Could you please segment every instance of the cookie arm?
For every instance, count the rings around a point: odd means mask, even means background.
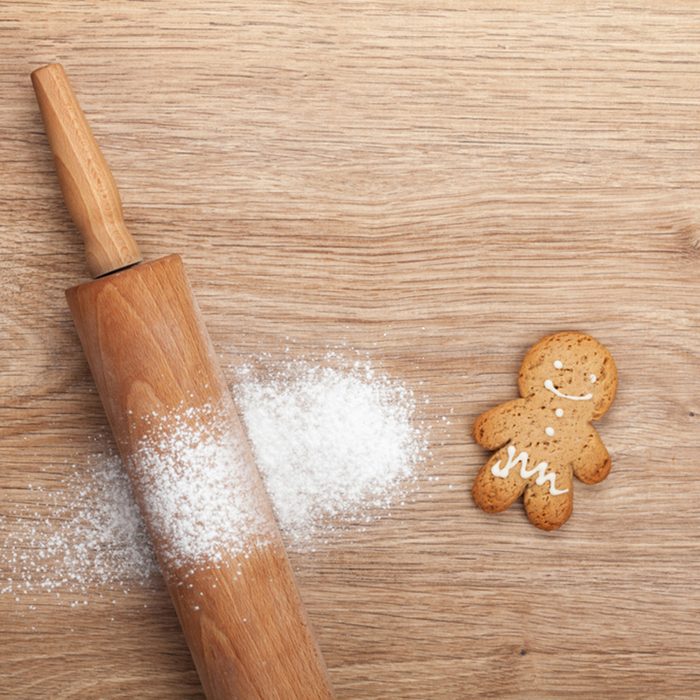
[[[573,470],[576,477],[585,484],[597,484],[606,478],[611,468],[611,460],[607,450],[596,430],[591,426],[589,426],[589,431],[579,453],[572,463]]]
[[[481,414],[476,420],[473,427],[473,435],[477,443],[486,449],[495,450],[506,444],[511,438],[515,423],[524,408],[524,399],[517,399],[499,405]]]

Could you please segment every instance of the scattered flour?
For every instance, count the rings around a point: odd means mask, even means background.
[[[75,594],[87,594],[89,587],[110,585],[122,589],[132,585],[144,585],[158,572],[140,514],[132,496],[128,480],[118,457],[101,454],[90,455],[86,465],[72,465],[68,475],[60,479],[56,487],[29,486],[34,505],[26,503],[1,519],[4,541],[0,549],[0,566],[9,572],[5,581],[0,580],[0,593],[30,594],[63,590]]]
[[[341,524],[367,523],[402,501],[416,485],[416,469],[427,453],[427,440],[415,420],[416,403],[413,394],[402,383],[377,372],[368,361],[338,367],[337,358],[330,357],[320,363],[293,360],[265,373],[248,366],[240,370],[233,390],[285,540],[302,549],[331,534]],[[4,582],[0,578],[0,593],[25,594],[60,590],[87,594],[89,588],[141,586],[152,580],[157,571],[152,551],[119,458],[93,454],[85,466],[75,466],[55,489],[38,489],[24,506],[0,519],[0,571],[8,573]],[[155,534],[173,545],[161,554],[177,565],[216,560],[224,551],[239,550],[265,530],[249,497],[250,487],[241,484],[239,447],[198,427],[192,415],[185,415],[166,430],[158,425],[139,449],[134,464]],[[181,458],[166,457],[175,447]]]

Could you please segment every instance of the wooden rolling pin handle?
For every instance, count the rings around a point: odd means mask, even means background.
[[[115,182],[75,96],[63,67],[59,64],[50,64],[34,71],[31,75],[66,205],[84,240],[89,273],[96,278],[140,262],[142,258],[138,246],[127,230],[123,219],[121,201]]]

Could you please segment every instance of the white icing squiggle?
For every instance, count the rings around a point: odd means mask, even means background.
[[[590,393],[580,396],[568,395],[561,392],[556,388],[551,380],[547,379],[544,383],[544,387],[557,396],[563,398],[571,400],[589,400],[593,398],[593,395]]]
[[[549,491],[550,495],[559,495],[567,493],[569,489],[556,489],[556,474],[551,471],[547,472],[548,463],[543,461],[539,463],[531,469],[527,468],[529,456],[527,452],[522,451],[515,457],[516,450],[515,446],[509,445],[507,449],[508,455],[508,459],[506,465],[501,468],[501,460],[498,460],[491,468],[491,473],[498,478],[506,478],[512,469],[520,463],[520,475],[523,479],[527,479],[538,473],[535,483],[541,486],[549,482]]]

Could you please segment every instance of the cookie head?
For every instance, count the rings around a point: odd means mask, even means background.
[[[538,395],[549,398],[555,397],[561,400],[575,402],[582,408],[590,407],[592,420],[601,417],[608,409],[614,398],[617,385],[617,370],[613,359],[607,348],[592,337],[578,332],[561,332],[542,339],[529,350],[522,363],[519,376],[519,389],[523,397]]]

